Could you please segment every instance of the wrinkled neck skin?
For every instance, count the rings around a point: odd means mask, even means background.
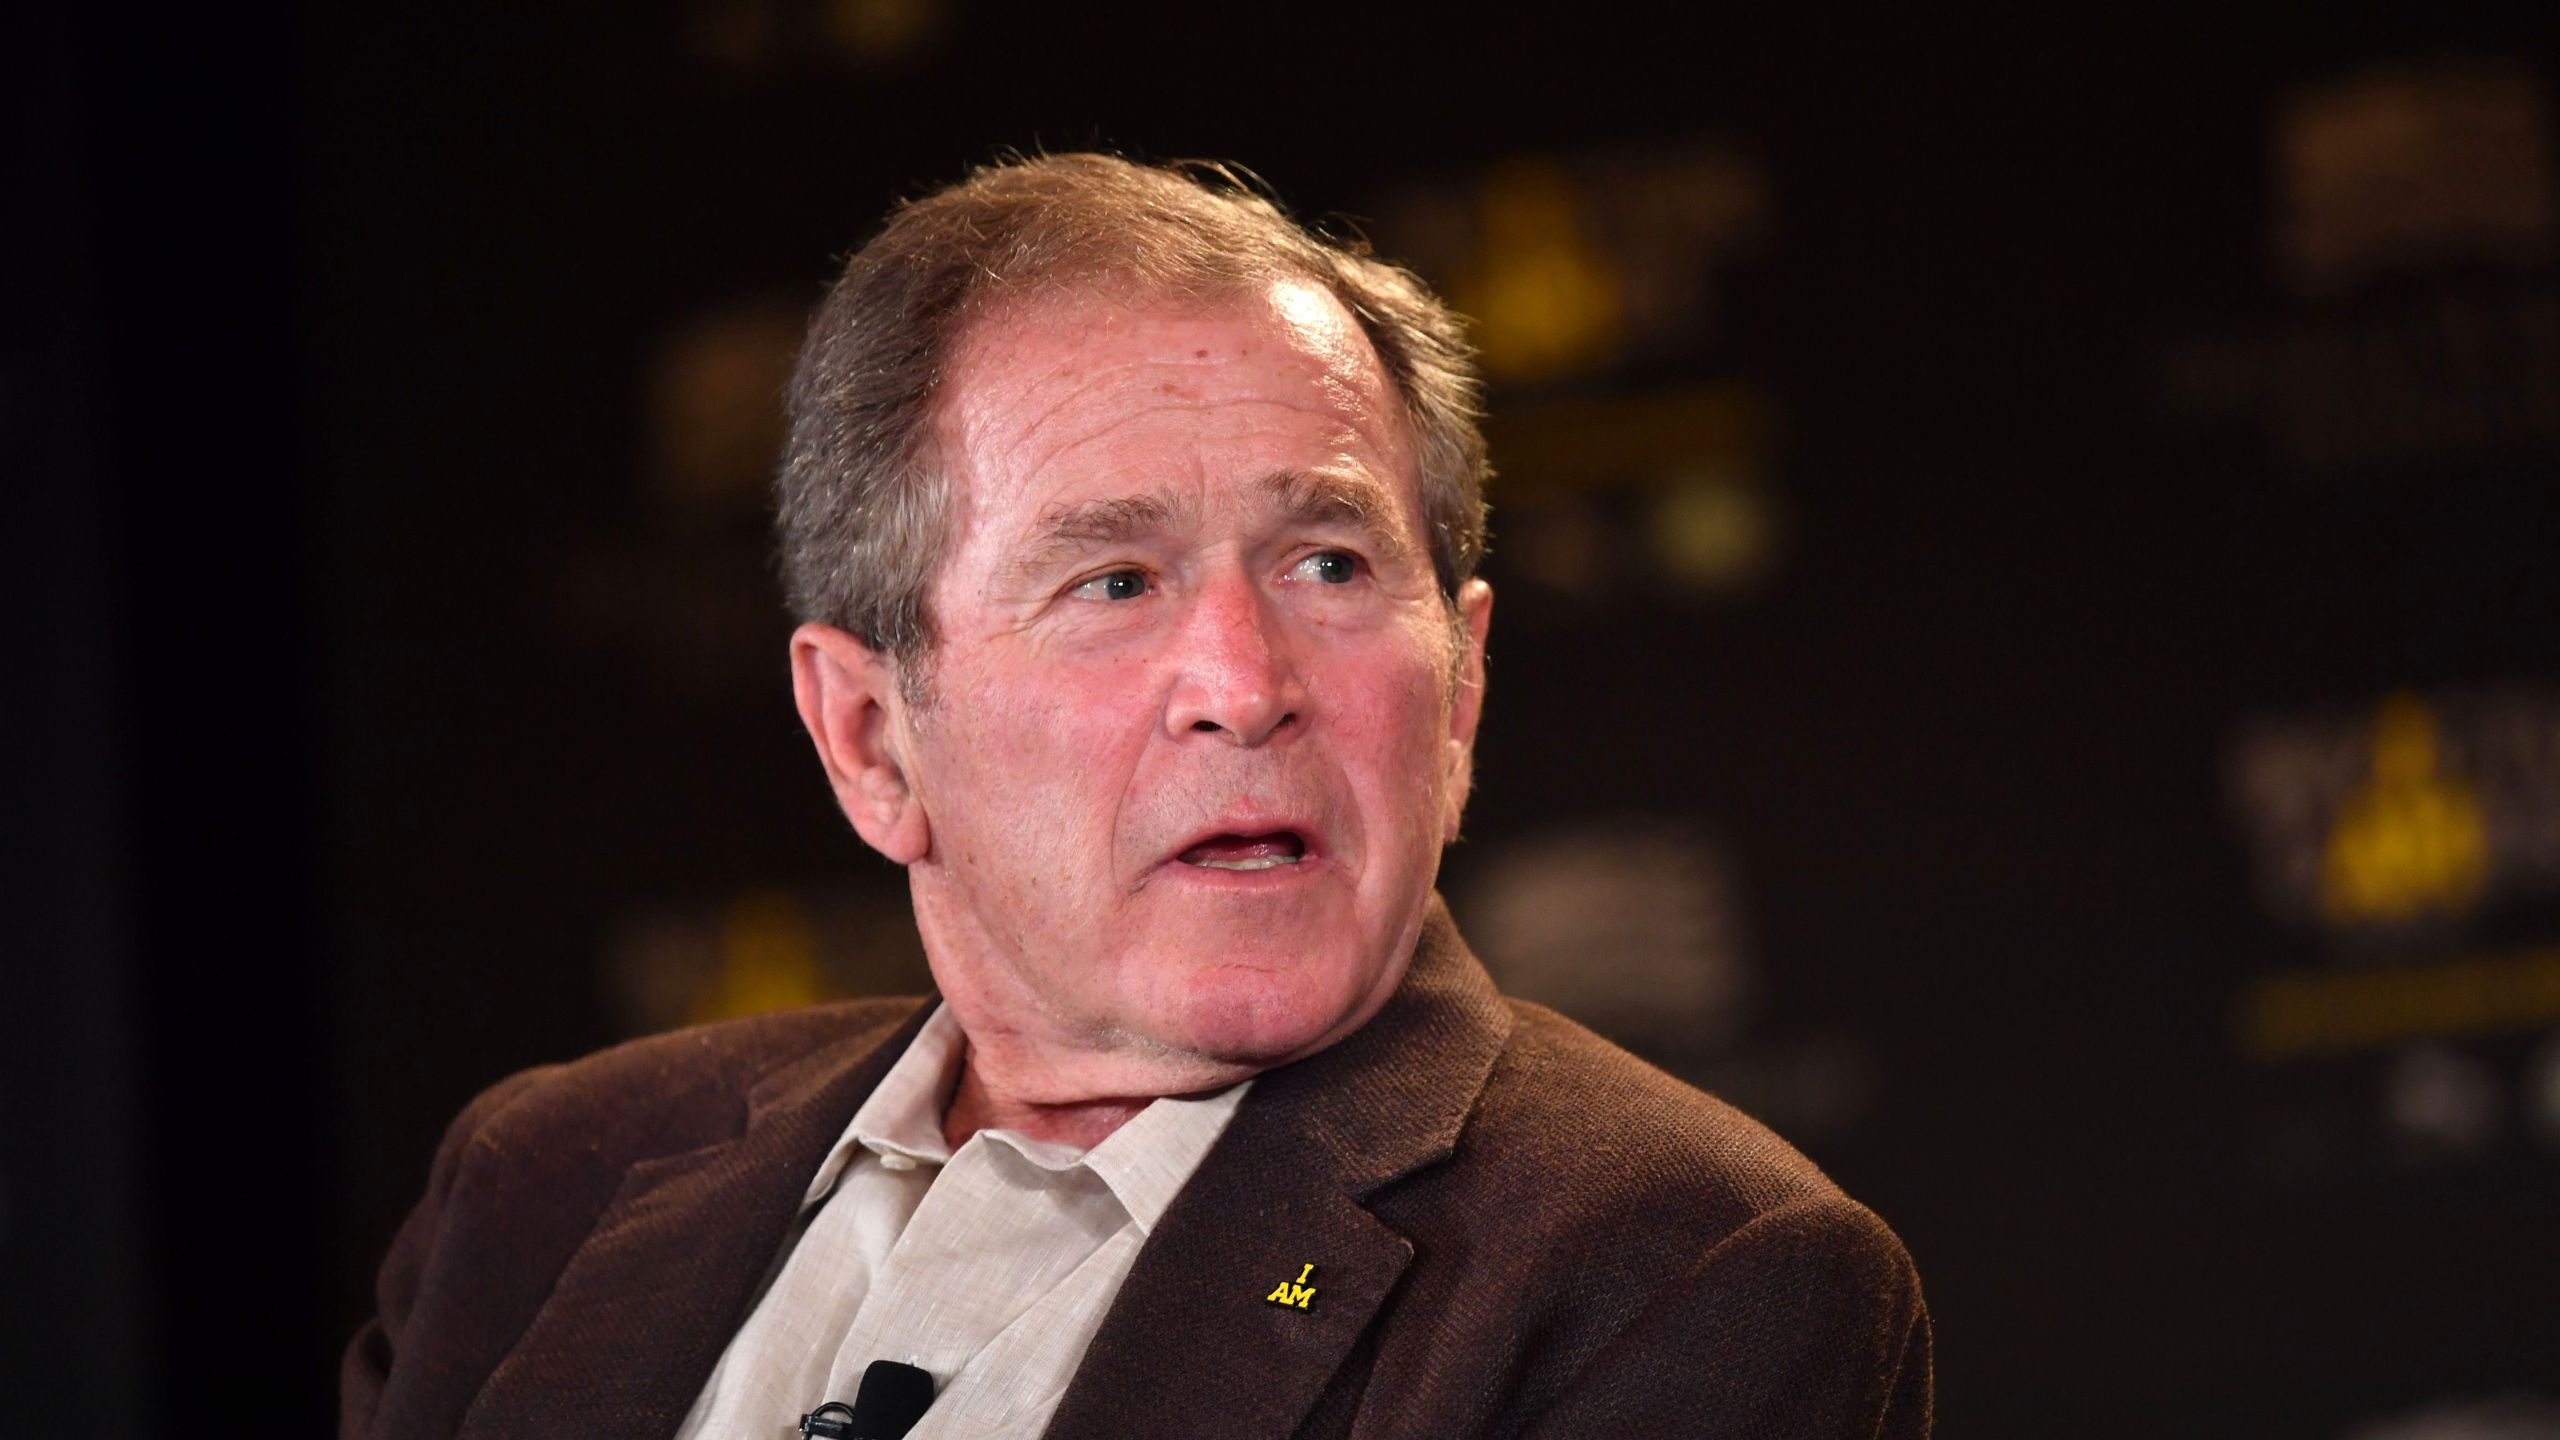
[[[1399,942],[1405,961],[1386,968],[1375,991],[1315,1041],[1288,1053],[1269,1056],[1216,1056],[1169,1048],[1123,1032],[1076,1024],[1071,1018],[1044,1013],[1026,987],[1005,985],[1013,967],[971,962],[967,947],[995,943],[965,912],[953,914],[928,858],[909,867],[918,925],[938,987],[967,1039],[962,1072],[943,1120],[946,1141],[955,1151],[979,1130],[1002,1128],[1043,1141],[1089,1150],[1160,1097],[1210,1094],[1333,1045],[1372,1018],[1400,983],[1419,938],[1427,896],[1417,904]]]
[[[972,1046],[943,1122],[945,1141],[955,1153],[973,1135],[982,1129],[1003,1129],[1088,1151],[1152,1103],[1151,1098],[1102,1099],[1053,1105],[1007,1099],[1004,1093],[988,1087],[977,1048]]]

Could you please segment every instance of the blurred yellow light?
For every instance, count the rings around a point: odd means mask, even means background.
[[[778,1011],[816,1003],[827,997],[816,954],[813,929],[799,900],[780,891],[754,891],[733,902],[723,922],[719,966],[688,1018],[695,1023]]]
[[[1617,358],[1623,337],[1621,286],[1606,256],[1584,237],[1573,186],[1561,167],[1543,160],[1518,160],[1499,168],[1483,186],[1481,248],[1477,261],[1453,286],[1453,300],[1476,321],[1476,337],[1488,372],[1499,379],[1533,381],[1586,372]]]
[[[2401,695],[2386,701],[2374,721],[2371,781],[2341,804],[2322,857],[2321,892],[2323,912],[2334,921],[2388,921],[2409,919],[2430,912],[2459,913],[2473,905],[2485,889],[2489,862],[2487,825],[2480,802],[2469,785],[2439,772],[2438,726],[2433,713],[2415,696]]]

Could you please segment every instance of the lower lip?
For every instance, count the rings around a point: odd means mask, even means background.
[[[1256,890],[1285,888],[1308,880],[1325,867],[1318,857],[1307,855],[1294,862],[1244,870],[1207,867],[1174,860],[1160,868],[1188,880],[1221,889]]]

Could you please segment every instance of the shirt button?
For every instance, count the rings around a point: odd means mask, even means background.
[[[901,1172],[914,1170],[918,1163],[914,1158],[900,1153],[889,1152],[879,1155],[881,1165],[887,1170]]]

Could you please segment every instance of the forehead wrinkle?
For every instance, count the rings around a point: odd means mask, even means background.
[[[1069,345],[1036,374],[1004,387],[1017,393],[1046,391],[1062,376],[1074,377],[1064,389],[1045,396],[1036,410],[990,427],[984,404],[989,387],[964,383],[952,387],[952,413],[965,437],[991,443],[995,453],[1008,457],[1031,447],[1058,416],[1096,392],[1119,383],[1145,384],[1141,371],[1162,370],[1205,372],[1213,377],[1234,359],[1213,345],[1206,350],[1187,342],[1157,354],[1095,370],[1087,350]],[[1305,378],[1341,416],[1376,425],[1382,418],[1393,428],[1401,414],[1381,414],[1376,400],[1396,393],[1377,357],[1348,314],[1311,318],[1302,306],[1276,305],[1248,291],[1243,310],[1272,309],[1284,335],[1279,348],[1306,366]],[[1061,333],[1081,329],[1089,320],[1089,306],[1067,305],[1061,314],[1057,297],[1049,295],[975,321],[961,341],[953,375],[964,380],[974,371],[999,369]],[[1104,297],[1104,309],[1142,317],[1170,308],[1186,318],[1215,323],[1228,307],[1183,303],[1161,295],[1146,299]],[[1159,387],[1150,408],[1213,409],[1226,402],[1212,391],[1168,397]],[[1074,447],[1080,440],[1052,447],[1051,456]],[[999,437],[982,433],[989,428],[1009,432]]]
[[[1247,408],[1268,407],[1340,420],[1323,407],[1278,400],[1239,401],[1216,397],[1158,396],[1141,405],[1100,417],[1089,432],[1060,439],[1029,458],[1029,465],[1005,464],[1030,448],[1038,432],[1052,423],[1073,403],[1072,397],[1046,410],[1007,445],[973,465],[978,474],[1001,471],[1020,479],[1048,474],[1068,458],[1140,422],[1166,414],[1219,414]],[[1054,534],[1063,539],[1094,538],[1103,540],[1128,538],[1125,529],[1087,537],[1080,531],[1060,526],[1087,502],[1059,502],[1046,507],[1028,531],[1036,543]],[[1330,503],[1339,519],[1357,519],[1357,512],[1382,508],[1383,494],[1372,500],[1347,492],[1339,496],[1311,495],[1303,501],[1311,514]],[[1197,500],[1185,492],[1156,492],[1171,509],[1155,518],[1160,522],[1197,515]],[[1357,423],[1344,423],[1343,436],[1359,437]],[[1296,509],[1301,502],[1294,493],[1283,504]],[[1332,483],[1333,476],[1310,477]],[[1362,492],[1375,494],[1363,484]]]
[[[1036,373],[998,386],[986,383],[986,374],[1020,363],[1026,351],[1038,351],[1065,327],[1039,323],[1039,308],[999,320],[980,320],[962,340],[953,374],[958,383],[950,387],[953,417],[964,439],[991,442],[995,453],[1008,457],[1031,446],[1058,416],[1100,389],[1144,382],[1130,372],[1163,369],[1215,371],[1225,363],[1225,357],[1195,355],[1186,350],[1132,359],[1095,369],[1086,350],[1070,345],[1049,356],[1049,362]],[[1036,409],[1003,420],[989,413],[989,402],[1007,392],[1042,396]],[[1055,388],[1061,376],[1072,377],[1063,388]],[[1053,448],[1062,451],[1080,442],[1070,442]]]
[[[1107,386],[1119,376],[1108,371],[1083,381],[1072,393],[1061,396],[1019,425],[989,425],[964,421],[960,427],[963,446],[972,437],[991,442],[978,463],[981,473],[1004,472],[1018,481],[1049,474],[1070,456],[1111,438],[1114,434],[1167,414],[1213,415],[1256,406],[1272,406],[1298,413],[1323,415],[1326,407],[1275,399],[1243,400],[1220,395],[1156,392],[1139,403],[1091,416],[1088,423],[1074,432],[1043,443],[1043,434],[1083,411],[1080,402],[1088,392]]]
[[[962,451],[976,451],[989,460],[1013,461],[1034,448],[1059,415],[1107,387],[1146,384],[1144,371],[1202,372],[1213,377],[1233,360],[1220,344],[1199,345],[1189,342],[1096,370],[1085,346],[1049,347],[1063,333],[1089,332],[1095,309],[1138,317],[1167,313],[1210,324],[1237,316],[1230,306],[1171,295],[1098,295],[1092,303],[1073,303],[1054,293],[1026,298],[975,319],[959,339],[941,411]],[[1281,349],[1306,367],[1303,378],[1323,399],[1323,405],[1291,408],[1330,409],[1357,428],[1384,429],[1373,437],[1399,447],[1407,440],[1394,386],[1352,316],[1324,295],[1313,309],[1290,298],[1311,289],[1305,281],[1276,280],[1234,296],[1244,317],[1277,321]],[[1214,381],[1203,391],[1173,394],[1160,382],[1138,413],[1151,409],[1215,409],[1230,399],[1216,392]],[[1051,350],[1038,372],[996,387],[988,378],[1042,349]],[[1002,393],[1036,396],[1036,408],[1007,417],[991,402]],[[1085,435],[1051,446],[1026,469],[1037,470],[1093,437]]]
[[[982,452],[988,461],[1007,462],[1034,446],[1048,427],[1092,392],[1122,379],[1117,369],[1079,372],[1076,381],[1061,392],[1044,396],[1045,402],[1028,415],[1007,415],[993,403],[1002,391],[991,383],[960,387],[967,397],[955,410],[963,449]],[[1015,393],[1037,393],[1048,389],[1048,382],[1071,367],[1064,361],[1041,375],[1010,389]],[[1044,468],[1049,458],[1091,437],[1086,436],[1051,447],[1048,455],[1028,468]]]

